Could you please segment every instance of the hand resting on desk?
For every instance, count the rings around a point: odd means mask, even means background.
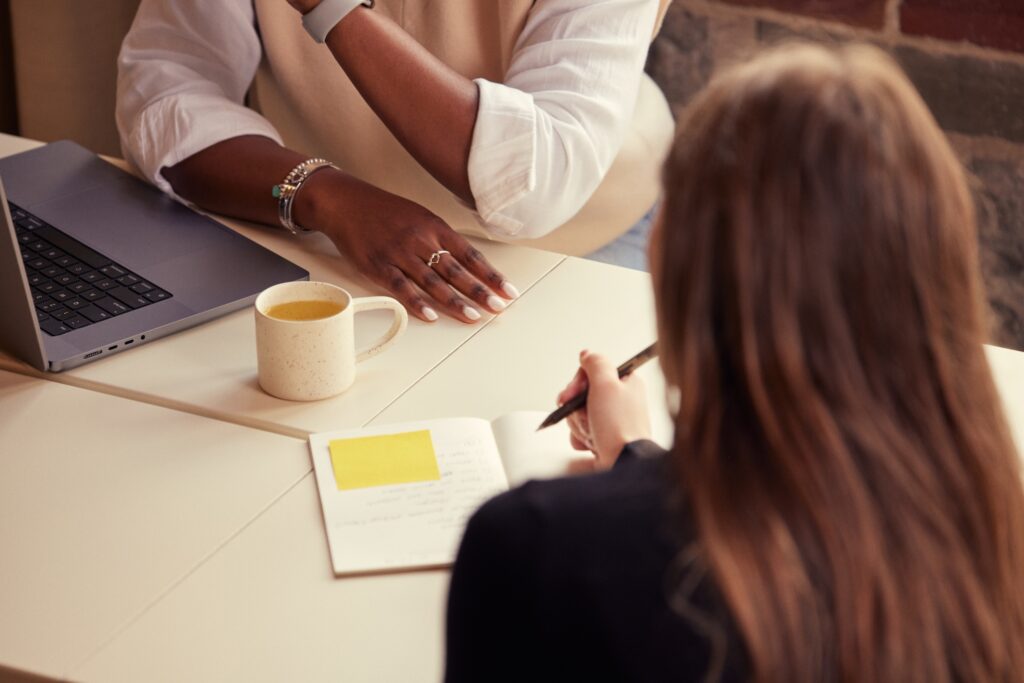
[[[383,287],[404,304],[410,313],[426,320],[437,319],[424,311],[437,306],[442,312],[465,322],[475,322],[481,318],[470,302],[474,302],[492,312],[500,312],[506,305],[499,296],[509,299],[516,293],[480,252],[436,215],[418,204],[336,171],[322,171],[307,181],[307,214],[311,216],[309,226],[324,232],[364,275]],[[428,265],[431,255],[442,250],[446,251],[432,267]]]
[[[470,243],[430,211],[413,202],[380,189],[339,170],[325,168],[312,175],[296,196],[292,216],[301,227],[326,233],[357,269],[404,304],[411,315],[430,322],[439,318],[434,308],[468,324],[480,319],[479,313],[469,302],[496,313],[506,307],[502,299],[512,299],[519,293]],[[268,190],[305,157],[265,137],[249,135],[228,139],[201,151],[171,167],[165,167],[162,173],[179,195],[210,211],[278,226],[277,202]],[[434,267],[426,265],[432,253],[447,250]]]

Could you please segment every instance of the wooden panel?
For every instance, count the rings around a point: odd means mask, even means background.
[[[8,0],[10,4],[20,133],[27,137],[45,141],[69,138],[96,152],[121,156],[114,118],[116,75],[116,60],[120,45],[133,19],[139,0],[47,0]]]
[[[13,64],[13,54],[11,37],[10,14],[9,0],[0,0],[0,132],[14,134],[18,133]]]

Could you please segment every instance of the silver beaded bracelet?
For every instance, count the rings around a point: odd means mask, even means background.
[[[293,234],[313,232],[296,224],[292,218],[292,208],[294,200],[303,183],[318,170],[325,168],[338,168],[336,165],[325,159],[319,158],[311,158],[301,163],[289,172],[282,183],[275,185],[272,189],[272,196],[278,200],[278,213],[281,224]]]

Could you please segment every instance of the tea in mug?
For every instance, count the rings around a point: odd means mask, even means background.
[[[336,302],[321,300],[300,300],[275,305],[267,309],[266,316],[273,318],[288,321],[309,321],[327,318],[337,314],[344,310],[345,306]]]

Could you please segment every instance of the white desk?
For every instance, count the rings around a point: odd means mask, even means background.
[[[442,673],[443,621],[448,572],[436,571],[342,580],[333,579],[314,479],[309,477],[107,648],[74,673],[84,681],[207,681],[234,680],[437,681]],[[601,350],[623,359],[653,341],[651,297],[646,274],[568,258],[515,306],[467,342],[373,421],[392,422],[450,416],[494,417],[514,409],[548,409],[576,366],[578,351],[589,341],[599,340]],[[657,367],[653,362],[644,369],[653,401],[660,401],[664,394]],[[581,297],[559,306],[568,291],[600,291],[602,296]],[[667,418],[659,411],[662,441],[667,443]],[[268,560],[266,548],[288,548],[285,552]],[[205,611],[213,616],[196,624],[190,615]]]
[[[443,664],[443,619],[448,573],[440,571],[355,579],[333,580],[313,477],[308,478],[112,643],[74,673],[84,681],[181,680],[365,680],[438,681]],[[374,420],[374,424],[448,416],[495,417],[510,410],[543,407],[567,381],[565,368],[573,366],[578,349],[595,340],[591,347],[624,357],[648,342],[653,334],[651,300],[646,275],[569,258],[531,290],[533,296],[481,331]],[[988,351],[1018,437],[1024,433],[1024,354],[992,347]],[[664,390],[655,364],[645,368],[652,400],[657,400]],[[193,624],[190,616],[203,611],[212,599],[215,619]],[[556,304],[569,291],[593,291],[600,295]],[[287,547],[289,552],[267,564],[265,548]],[[655,417],[662,441],[667,442],[663,412]],[[245,586],[234,586],[238,576],[245,576]]]
[[[1005,413],[1020,455],[1024,460],[1024,353],[999,347],[987,346],[986,350],[997,388],[1001,396]]]
[[[577,366],[579,351],[585,348],[603,353],[619,363],[656,340],[653,299],[648,274],[577,258],[569,257],[534,287],[519,303],[485,328],[373,420],[374,425],[451,416],[468,416],[492,419],[514,410],[553,410],[556,395],[566,386]],[[656,440],[666,446],[671,442],[671,423],[666,410],[664,382],[657,361],[652,361],[637,371],[647,385]]]
[[[359,578],[333,579],[314,481],[311,475],[250,526],[98,654],[71,673],[74,679],[88,682],[267,681],[432,682],[440,679],[443,657],[443,631],[448,571],[432,571]]]
[[[308,433],[363,425],[486,325],[488,314],[483,323],[468,325],[445,318],[432,325],[411,319],[408,330],[390,351],[360,364],[356,386],[338,398],[307,404],[284,401],[264,394],[257,385],[253,313],[248,308],[203,325],[57,375],[51,379],[292,436],[305,437]],[[339,284],[356,296],[379,293],[351,268],[325,236],[319,234],[296,238],[280,230],[234,221],[225,221],[230,227],[309,270],[313,279]],[[476,239],[475,243],[501,272],[524,293],[565,258],[561,255]],[[390,313],[379,312],[358,315],[357,345],[380,335],[390,322]],[[0,134],[0,157],[40,144]],[[0,352],[0,367],[19,372],[36,373],[25,364]]]
[[[144,612],[310,472],[308,450],[302,441],[11,373],[0,371],[0,632],[0,680],[4,667],[62,678]]]

